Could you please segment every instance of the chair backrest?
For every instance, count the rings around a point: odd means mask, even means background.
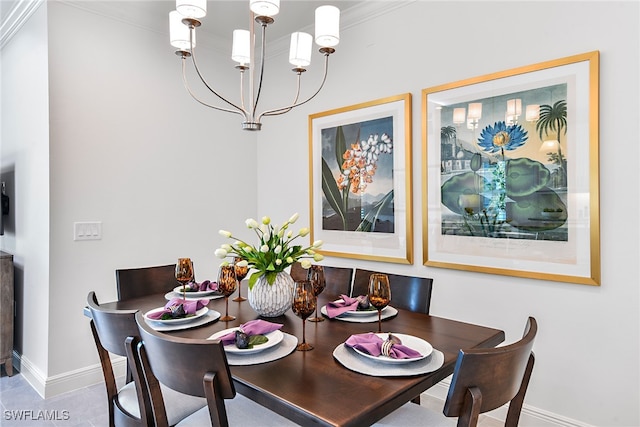
[[[337,267],[322,265],[326,284],[323,294],[328,296],[338,298],[341,294],[350,295],[351,284],[353,275],[353,268]],[[303,268],[299,262],[295,262],[291,267],[290,275],[295,280],[302,280],[306,279],[308,270]]]
[[[119,301],[139,297],[150,294],[170,291],[180,284],[175,280],[175,264],[127,269],[117,269],[115,272],[116,278],[117,296]]]
[[[391,289],[391,305],[396,308],[400,308],[415,312],[428,314],[429,313],[433,279],[385,273],[388,276]],[[379,273],[374,271],[356,268],[351,296],[366,295],[368,292],[369,278],[372,273]]]
[[[119,422],[138,426],[142,421],[116,409],[114,401],[117,401],[118,390],[109,353],[121,356],[127,356],[125,341],[129,336],[138,336],[138,330],[135,318],[136,310],[104,310],[99,304],[95,292],[90,291],[87,298],[87,304],[91,314],[90,325],[100,360],[107,392],[110,426],[114,425],[117,416]],[[129,366],[127,366],[127,383],[130,379]],[[138,398],[142,397],[138,392]],[[141,410],[144,405],[140,405]]]
[[[141,313],[137,313],[135,318],[138,326],[139,338],[129,339],[130,353],[130,362],[134,367],[134,378],[140,379],[141,374],[144,375],[147,390],[152,407],[153,416],[158,427],[162,427],[168,424],[159,382],[176,391],[193,396],[206,397],[213,426],[226,424],[227,418],[224,399],[233,399],[236,393],[223,345],[220,341],[203,339],[181,338],[157,332],[148,325]]]
[[[537,322],[533,317],[529,317],[521,340],[506,346],[487,349],[480,349],[460,350],[443,412],[446,416],[459,418],[458,426],[476,426],[479,414],[492,410],[510,402],[505,426],[517,426],[524,398],[534,364],[534,355],[531,350],[537,333]]]

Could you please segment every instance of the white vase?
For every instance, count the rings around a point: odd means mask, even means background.
[[[248,300],[251,307],[260,315],[266,317],[276,317],[282,315],[292,307],[294,281],[288,273],[283,271],[277,274],[273,284],[269,285],[264,275],[257,280],[248,294]]]

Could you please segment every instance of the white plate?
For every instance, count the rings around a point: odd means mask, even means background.
[[[266,343],[252,346],[254,348],[241,349],[236,346],[235,342],[224,346],[226,352],[234,354],[250,354],[259,352],[275,346],[279,344],[283,340],[284,336],[280,330],[276,330],[264,335],[269,339]],[[208,338],[214,340],[237,330],[240,328],[236,327],[218,332]]]
[[[184,294],[189,297],[194,297],[207,296],[218,292],[214,290],[208,290],[206,291],[188,291]],[[177,287],[173,289],[173,291],[181,296],[183,295],[182,289],[182,285]]]
[[[198,327],[213,322],[222,316],[220,313],[214,310],[210,309],[205,315],[200,317],[193,321],[187,323],[177,324],[165,324],[151,320],[145,320],[150,327],[157,331],[165,332],[166,331],[173,331],[189,329]]]
[[[186,323],[191,322],[205,315],[209,310],[206,306],[196,311],[196,313],[192,316],[182,318],[162,320],[158,319],[148,318],[149,314],[160,312],[165,310],[164,306],[151,310],[144,314],[145,319],[149,321],[154,322],[161,324],[170,325]]]
[[[352,347],[355,352],[362,356],[379,362],[399,364],[404,363],[409,363],[421,360],[429,356],[433,350],[432,346],[426,341],[420,338],[409,335],[393,333],[392,334],[401,340],[402,344],[421,353],[421,357],[405,359],[397,359],[382,355],[376,357]],[[377,336],[384,340],[388,339],[388,333],[378,333]]]
[[[376,315],[376,317],[378,313],[377,309],[373,309],[375,310],[355,310],[347,311],[335,317],[346,316],[365,316]],[[335,301],[333,302],[335,303],[342,303],[344,299],[339,299]],[[385,306],[381,311],[384,313],[388,306]]]
[[[207,295],[203,297],[191,296],[189,292],[186,295],[186,300],[189,301],[195,301],[203,299],[207,299],[212,300],[216,299],[223,298],[222,294],[215,293],[210,295]],[[183,297],[182,293],[179,294],[172,291],[165,294],[165,299],[169,301],[174,298],[178,298],[182,299]]]
[[[372,323],[378,321],[377,311],[372,313],[376,315],[353,316],[347,315],[340,315],[333,318],[333,320],[337,320],[341,321],[357,323]],[[387,306],[381,312],[381,319],[383,320],[394,317],[398,314],[398,310],[391,306]],[[326,305],[323,305],[320,310],[323,315],[329,317],[326,309]]]

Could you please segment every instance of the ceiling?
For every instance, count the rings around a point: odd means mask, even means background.
[[[64,3],[101,15],[110,17],[127,22],[161,33],[168,33],[168,13],[175,9],[175,0],[110,1],[82,0],[58,0]],[[239,28],[248,29],[252,22],[249,13],[249,0],[215,1],[209,0],[207,6],[207,16],[201,19],[202,25],[198,30],[199,40],[213,40],[222,41],[230,49],[233,30]],[[315,8],[325,4],[333,4],[343,11],[365,2],[361,1],[345,1],[328,0],[320,1],[310,0],[287,1],[281,1],[280,13],[274,17],[275,23],[268,27],[268,33],[269,41],[275,41],[289,36],[291,32],[304,30],[313,34],[314,16]]]
[[[53,1],[117,20],[168,36],[168,13],[175,9],[175,0],[0,0],[0,49],[4,46],[42,3],[46,1]],[[289,34],[295,31],[304,31],[314,34],[314,12],[317,7],[326,4],[331,4],[341,8],[341,30],[369,18],[410,3],[417,0],[374,1],[370,0],[355,1],[351,0],[281,0],[280,13],[274,17],[276,22],[269,26],[267,34],[269,44],[275,44],[288,47]],[[198,30],[198,44],[228,51],[230,48],[233,30],[237,28],[250,29],[249,0],[208,0],[208,12],[206,17],[202,19],[202,26]]]

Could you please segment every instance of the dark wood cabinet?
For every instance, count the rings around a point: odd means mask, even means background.
[[[14,274],[13,255],[0,251],[0,365],[4,364],[5,370],[9,376],[13,375],[12,359],[13,347],[14,303]]]

